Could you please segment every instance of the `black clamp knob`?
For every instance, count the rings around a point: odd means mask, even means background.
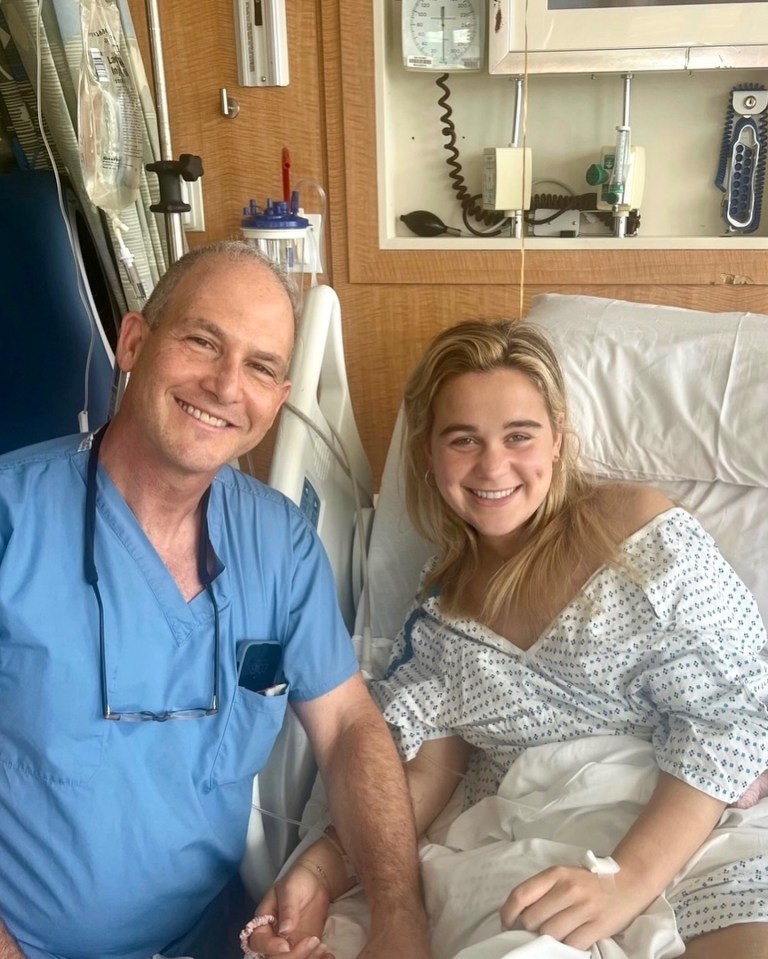
[[[181,154],[178,160],[161,160],[146,165],[146,170],[157,174],[160,197],[159,202],[151,205],[150,211],[158,213],[179,213],[190,212],[191,206],[182,200],[180,178],[187,182],[194,182],[203,175],[203,166],[201,157],[189,154]]]

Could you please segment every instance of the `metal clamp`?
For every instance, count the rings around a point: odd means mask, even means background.
[[[237,100],[228,96],[226,88],[220,88],[220,107],[222,115],[226,118],[233,119],[239,114],[240,106]]]
[[[755,116],[765,111],[768,106],[768,91],[754,89],[745,91],[734,90],[732,93],[732,101],[735,112],[744,116]]]

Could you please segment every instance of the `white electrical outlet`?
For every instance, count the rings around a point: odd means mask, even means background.
[[[575,237],[579,235],[580,217],[580,212],[576,210],[568,210],[560,212],[556,209],[537,208],[533,214],[533,236],[571,236]],[[548,223],[540,222],[549,219]]]
[[[202,178],[191,182],[181,179],[181,193],[183,201],[191,206],[191,211],[182,214],[182,224],[185,231],[190,232],[205,232],[205,224],[202,189]]]

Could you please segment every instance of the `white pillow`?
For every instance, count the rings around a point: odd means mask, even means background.
[[[562,361],[573,423],[580,437],[585,468],[596,475],[646,482],[661,489],[695,514],[717,541],[723,553],[756,596],[764,619],[768,623],[768,444],[765,439],[768,404],[768,315],[712,313],[583,296],[545,294],[535,297],[527,320],[544,329]],[[399,415],[386,461],[369,548],[373,636],[396,636],[417,587],[419,570],[432,550],[410,527],[403,500],[399,467],[401,419]]]
[[[765,439],[768,408],[768,316],[748,313],[713,313],[582,296],[546,294],[535,297],[526,320],[542,328],[553,343],[563,367],[574,426],[580,438],[584,466],[596,475],[643,481],[660,488],[692,511],[713,536],[724,554],[756,596],[764,619],[768,623],[768,444]]]

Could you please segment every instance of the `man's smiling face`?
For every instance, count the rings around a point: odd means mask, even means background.
[[[267,267],[255,261],[229,259],[223,256],[201,261],[178,282],[158,325],[151,329],[138,313],[128,314],[123,321],[117,355],[120,367],[131,374],[123,403],[142,429],[145,452],[155,454],[157,469],[171,469],[181,474],[214,474],[222,465],[255,447],[271,426],[291,387],[286,377],[294,340],[293,314],[288,294]]]

